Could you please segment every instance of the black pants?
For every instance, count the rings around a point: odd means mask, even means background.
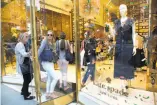
[[[24,97],[27,97],[29,95],[28,90],[29,84],[32,80],[33,78],[33,74],[29,73],[28,74],[24,74],[23,77],[24,81],[23,82],[23,86],[21,91],[22,91]]]

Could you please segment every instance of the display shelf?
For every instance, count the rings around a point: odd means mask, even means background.
[[[146,29],[148,32],[148,20],[149,14],[147,1],[145,0],[126,0],[125,3],[126,5],[127,3],[128,9],[128,13],[129,17],[135,18],[133,19],[136,20],[135,27],[136,25],[136,32],[139,34],[143,33],[142,34],[148,33],[147,31],[146,33]],[[144,28],[145,30],[144,32],[143,30]],[[147,22],[144,24],[142,23]]]
[[[83,35],[84,31],[84,18],[81,18],[80,16],[79,21],[79,25],[80,35]]]
[[[74,41],[75,37],[74,36],[75,32],[74,34],[74,10],[72,8],[71,12],[71,16],[72,26],[72,41]]]

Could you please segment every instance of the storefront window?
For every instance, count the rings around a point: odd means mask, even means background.
[[[105,13],[107,18],[104,27],[104,33],[103,37],[96,37],[92,40],[93,31],[89,30],[84,34],[85,38],[81,45],[81,60],[81,66],[82,70],[81,75],[81,84],[82,86],[79,98],[82,103],[88,104],[89,102],[84,100],[92,99],[89,101],[96,104],[111,104],[115,105],[119,104],[119,105],[123,104],[126,105],[133,104],[137,104],[141,103],[146,105],[149,104],[155,105],[155,99],[156,97],[153,92],[156,92],[156,78],[155,73],[153,73],[151,78],[151,71],[153,72],[149,66],[148,44],[147,43],[149,40],[150,35],[149,34],[149,13],[148,2],[144,1],[131,1],[126,1],[125,5],[123,3],[119,5],[119,11],[116,17],[111,15],[112,9],[109,9],[110,3],[107,8],[107,4],[105,9],[108,9]],[[138,9],[144,12],[137,11],[134,12],[135,8],[140,8]],[[93,33],[97,34],[96,30],[101,31],[96,29]],[[155,68],[157,63],[154,63]],[[153,63],[151,59],[150,62]],[[150,73],[148,76],[148,71]]]
[[[18,73],[16,69],[16,65],[15,48],[16,44],[17,44],[20,31],[21,30],[26,30],[26,10],[24,1],[18,2],[20,1],[15,0],[15,1],[6,2],[4,1],[5,4],[6,5],[1,8],[2,12],[2,35],[4,50],[3,48],[4,54],[4,62],[5,72],[4,70],[5,76],[16,76]]]
[[[156,14],[157,12],[155,0],[119,0],[115,1],[97,0],[46,0],[24,0],[3,0],[1,8],[2,14],[2,40],[1,38],[2,43],[1,47],[2,51],[2,82],[14,84],[12,86],[5,84],[18,91],[24,98],[24,100],[31,99],[36,99],[41,105],[44,104],[65,105],[75,100],[86,105],[104,105],[108,104],[117,105],[156,105],[157,103],[157,55],[157,18]],[[29,91],[25,89],[30,85]],[[31,94],[32,97],[26,97]],[[30,70],[26,74],[25,71]],[[18,46],[19,42],[21,46]],[[16,86],[18,84],[18,89]]]

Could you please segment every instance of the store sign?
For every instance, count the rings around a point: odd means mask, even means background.
[[[115,94],[120,95],[124,95],[124,90],[113,87],[105,84],[100,83],[95,85],[98,86],[100,89],[101,90],[100,93],[103,94],[109,93],[113,94],[117,95]]]
[[[112,84],[104,83],[100,83],[98,84],[90,84],[88,87],[87,85],[88,89],[84,89],[83,91],[93,96],[94,97],[95,97],[100,100],[104,101],[104,102],[109,104],[110,105],[155,105],[155,100],[154,100],[156,97],[156,105],[157,103],[157,93],[155,93],[155,97],[153,93],[154,92],[152,92],[141,90],[129,88],[128,91],[128,96],[127,98],[124,94],[124,91],[119,87],[115,85],[114,87]]]

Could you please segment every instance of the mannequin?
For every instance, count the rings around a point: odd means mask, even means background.
[[[123,4],[121,4],[119,8],[120,12],[121,18],[116,20],[115,23],[115,30],[116,34],[115,38],[116,44],[114,62],[115,62],[114,69],[114,78],[120,78],[121,80],[121,87],[127,94],[126,90],[128,86],[126,80],[129,80],[134,78],[134,69],[128,62],[131,57],[131,56],[136,54],[136,42],[135,25],[133,19],[127,17],[127,6]]]

